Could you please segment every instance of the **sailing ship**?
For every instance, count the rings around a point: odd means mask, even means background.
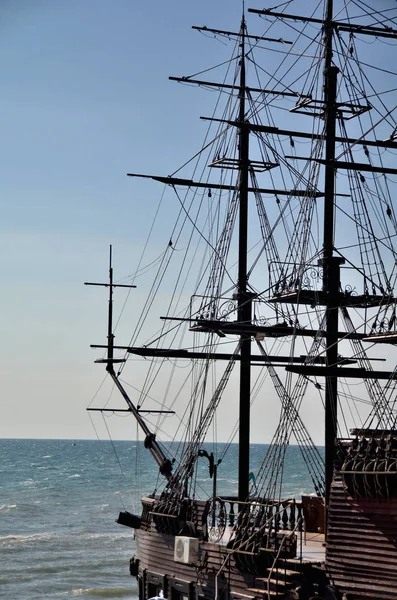
[[[393,189],[397,181],[396,67],[397,7],[390,1],[328,1],[316,3],[284,2],[273,8],[247,8],[236,31],[194,26],[197,31],[221,41],[232,56],[191,75],[170,78],[182,84],[205,89],[217,97],[213,113],[202,117],[206,128],[205,140],[173,175],[129,173],[161,188],[165,204],[160,223],[164,245],[157,230],[147,258],[140,258],[138,288],[130,294],[139,314],[133,335],[125,346],[115,344],[112,294],[118,286],[130,288],[131,282],[115,283],[110,262],[108,336],[103,359],[107,373],[143,432],[145,449],[152,455],[159,472],[151,494],[142,498],[141,511],[120,513],[119,522],[134,528],[137,551],[130,564],[131,575],[137,576],[140,600],[157,596],[178,600],[259,600],[300,598],[393,600],[397,597],[397,532],[396,327],[397,229]],[[283,475],[290,444],[297,444],[313,484],[303,497],[284,497]],[[235,496],[222,492],[223,455],[218,454],[217,436],[222,434],[225,452],[233,441],[238,444],[238,479]],[[250,431],[267,431],[274,424],[274,434],[259,441],[269,443],[260,466],[252,473]],[[207,461],[212,484],[205,490],[196,479],[202,461]],[[316,447],[310,427],[317,433],[324,426],[324,453]],[[140,290],[151,274],[154,278],[145,302]]]

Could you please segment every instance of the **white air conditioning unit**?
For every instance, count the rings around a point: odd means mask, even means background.
[[[174,553],[174,561],[186,564],[192,564],[197,562],[198,558],[199,544],[199,540],[195,538],[183,536],[175,536]]]

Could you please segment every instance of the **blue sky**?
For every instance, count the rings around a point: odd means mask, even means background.
[[[0,437],[90,437],[95,435],[85,410],[103,375],[93,361],[96,355],[88,344],[105,341],[106,294],[103,289],[83,287],[84,280],[103,281],[107,275],[108,245],[113,243],[116,269],[120,276],[132,272],[154,207],[144,187],[125,176],[128,171],[170,173],[186,154],[186,145],[193,147],[194,133],[187,132],[186,124],[193,114],[197,129],[204,126],[197,120],[202,93],[194,98],[192,90],[168,81],[168,76],[192,73],[210,62],[214,46],[190,28],[192,24],[231,27],[239,24],[241,2],[205,0],[199,3],[177,1],[140,3],[129,0],[2,0],[0,7],[1,136],[0,159],[2,316],[1,321],[1,401]]]
[[[0,147],[1,257],[1,354],[0,437],[88,438],[96,435],[85,411],[103,377],[103,368],[93,364],[99,352],[89,349],[89,343],[105,343],[107,302],[105,289],[84,287],[84,281],[106,281],[109,244],[113,244],[116,278],[133,272],[157,204],[145,182],[128,179],[126,172],[169,174],[199,147],[207,126],[197,117],[210,114],[213,97],[206,91],[168,81],[168,76],[193,74],[223,59],[229,49],[219,40],[208,40],[190,27],[194,24],[236,30],[241,16],[240,0],[163,1],[139,2],[125,0],[1,0],[0,7],[1,141]],[[384,0],[384,5],[396,5],[390,0]],[[164,239],[169,235],[165,222]]]

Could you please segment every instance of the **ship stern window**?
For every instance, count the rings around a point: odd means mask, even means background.
[[[146,592],[147,590],[146,599],[158,598],[162,598],[166,596],[164,592],[165,592],[165,579],[162,575],[155,573],[150,572],[146,572]]]
[[[169,578],[169,600],[195,600],[193,592],[192,586],[189,582],[180,580],[173,579]]]

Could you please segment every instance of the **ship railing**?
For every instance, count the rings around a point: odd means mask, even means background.
[[[253,525],[255,525],[255,519],[258,521],[264,510],[268,521],[273,522],[274,526],[273,529],[291,531],[296,529],[296,523],[304,523],[303,514],[303,502],[297,500],[293,498],[279,501],[274,499],[258,498],[245,502],[239,501],[236,497],[225,496],[220,498],[225,504],[228,523],[229,527],[233,527],[237,524],[238,514],[243,510],[248,510],[245,507],[249,506]]]
[[[238,514],[249,507],[251,522],[254,528],[258,524],[265,511],[267,522],[271,523],[271,529],[278,532],[287,531],[300,531],[304,537],[308,531],[319,531],[319,523],[323,521],[320,509],[320,499],[309,497],[303,497],[301,501],[293,498],[279,501],[272,499],[256,498],[247,502],[243,502],[232,496],[223,496],[218,499],[223,503],[225,509],[223,513],[226,527],[229,531],[238,525]],[[153,517],[153,506],[156,501],[155,497],[143,497],[142,502],[142,512],[141,519],[143,528],[149,528]],[[194,501],[196,521],[201,524],[207,504],[203,499]]]
[[[285,510],[284,503],[271,501],[272,506],[278,505],[278,512],[274,513],[267,511],[268,504],[262,504],[260,511],[260,520],[250,520],[251,502],[241,503],[246,506],[239,513],[243,515],[242,519],[238,518],[234,542],[230,551],[234,556],[238,568],[243,571],[247,570],[258,575],[263,575],[263,554],[268,553],[271,558],[275,555],[284,559],[295,558],[297,547],[297,536],[295,531],[301,528],[302,519],[298,519],[292,530],[280,530],[280,518]],[[237,530],[242,527],[240,534]]]

